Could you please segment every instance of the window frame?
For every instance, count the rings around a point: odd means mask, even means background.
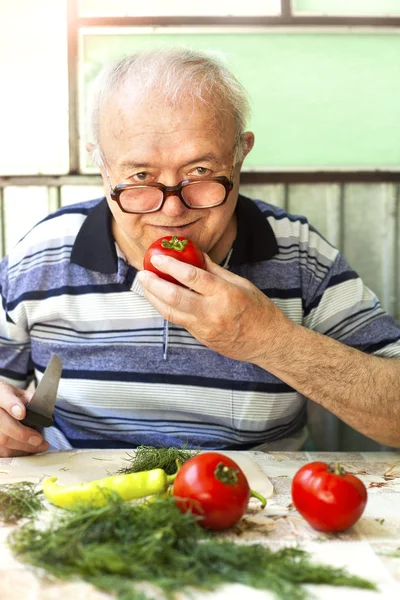
[[[79,120],[79,31],[84,28],[106,28],[165,26],[189,27],[232,26],[260,27],[313,28],[317,26],[322,29],[350,27],[365,28],[400,28],[400,16],[320,16],[294,14],[292,0],[281,0],[281,14],[277,16],[252,17],[234,16],[189,16],[115,17],[79,16],[78,0],[67,0],[68,20],[68,80],[70,114],[69,119],[69,143],[70,175],[81,175],[80,165]],[[250,169],[244,173],[242,179],[244,183],[273,183],[280,182],[297,183],[344,181],[385,181],[400,182],[400,171],[382,170],[344,171],[340,170],[314,171],[257,172]]]

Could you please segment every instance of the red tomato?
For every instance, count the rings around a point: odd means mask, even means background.
[[[179,281],[169,275],[158,270],[151,262],[151,257],[159,254],[171,256],[176,259],[203,269],[205,268],[205,260],[203,255],[199,248],[190,240],[183,238],[179,238],[176,236],[168,236],[170,237],[159,238],[150,245],[144,256],[143,268],[146,270],[152,271],[160,277],[175,284],[182,285]]]
[[[189,511],[202,517],[199,522],[202,526],[215,530],[221,530],[230,527],[240,519],[246,510],[250,497],[251,491],[246,477],[238,465],[225,455],[215,452],[208,452],[199,454],[185,462],[178,472],[173,487],[173,494],[178,508],[183,512]]]
[[[299,469],[293,478],[292,487],[292,495],[293,503],[298,511],[311,526],[318,530],[327,532],[342,531],[354,525],[360,518],[365,508],[367,501],[367,491],[362,481],[357,477],[343,470],[339,464],[329,465],[323,462],[312,462]]]

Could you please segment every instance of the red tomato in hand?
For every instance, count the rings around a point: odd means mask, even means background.
[[[310,525],[317,530],[329,532],[345,530],[355,524],[361,516],[367,503],[367,491],[362,481],[356,476],[346,472],[337,464],[329,465],[323,462],[312,462],[299,469],[293,478],[292,487],[292,495],[293,503],[297,510]]]
[[[199,454],[185,462],[178,472],[174,482],[173,493],[177,505],[181,512],[189,511],[202,517],[199,521],[200,525],[215,530],[221,530],[230,527],[240,519],[246,510],[250,498],[251,492],[246,476],[237,464],[225,455],[215,452],[208,452]]]
[[[143,266],[145,270],[152,271],[160,277],[175,284],[182,285],[179,281],[167,274],[160,271],[152,264],[151,257],[159,254],[171,256],[176,259],[200,268],[205,268],[205,260],[203,254],[197,246],[190,240],[183,238],[179,238],[176,236],[166,236],[168,237],[160,238],[152,243],[147,250],[144,256]]]

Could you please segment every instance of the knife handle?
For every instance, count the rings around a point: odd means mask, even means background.
[[[20,422],[24,425],[33,429],[40,431],[44,427],[49,427],[54,424],[54,420],[44,416],[34,411],[27,408],[26,411],[26,415],[24,419]]]

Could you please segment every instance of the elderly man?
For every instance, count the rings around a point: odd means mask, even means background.
[[[93,143],[87,146],[103,177],[106,198],[65,207],[35,226],[1,263],[2,298],[0,365],[2,379],[0,401],[0,456],[39,452],[52,448],[91,447],[133,447],[140,444],[197,446],[224,449],[300,449],[306,440],[306,397],[321,405],[369,437],[389,446],[400,447],[400,325],[383,311],[377,299],[337,251],[310,226],[305,218],[290,215],[275,207],[239,195],[240,165],[253,146],[254,136],[245,129],[249,106],[245,91],[225,67],[202,53],[176,49],[135,54],[106,70],[98,81],[93,104]],[[55,412],[55,425],[39,433],[21,424],[31,393],[24,391],[32,377],[40,378],[53,352],[62,357],[63,371]],[[167,257],[153,258],[154,266],[183,283],[180,287],[142,269],[144,252],[154,240],[171,234],[193,240],[206,255],[206,271]]]

